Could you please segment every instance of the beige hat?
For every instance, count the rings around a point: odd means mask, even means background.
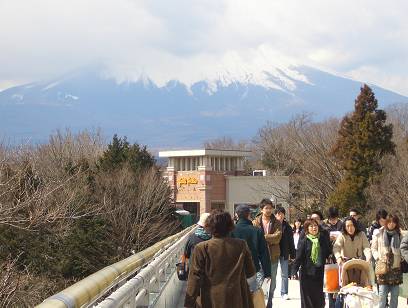
[[[210,214],[208,213],[202,213],[200,216],[200,218],[197,224],[202,227],[205,227],[205,223]]]

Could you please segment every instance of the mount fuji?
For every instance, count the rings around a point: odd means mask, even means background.
[[[154,148],[186,147],[199,146],[205,140],[226,136],[238,139],[248,139],[253,137],[259,128],[268,121],[283,122],[302,112],[311,112],[317,121],[329,117],[341,117],[352,109],[362,83],[306,66],[289,67],[248,73],[243,71],[238,74],[226,72],[204,79],[188,83],[177,80],[170,80],[161,84],[152,80],[145,74],[135,81],[120,82],[99,70],[87,69],[68,74],[56,79],[13,87],[0,92],[0,136],[18,142],[25,140],[32,142],[43,142],[54,130],[69,128],[74,131],[85,129],[101,128],[105,135],[117,134]],[[397,103],[408,103],[407,97],[371,84],[381,108]]]

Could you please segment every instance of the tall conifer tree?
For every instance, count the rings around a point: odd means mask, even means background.
[[[378,103],[376,98],[370,87],[364,85],[361,89],[360,93],[355,101],[355,109],[353,113],[344,117],[341,123],[338,138],[333,149],[333,153],[336,158],[344,169],[345,173],[343,178],[329,198],[329,203],[338,206],[344,214],[352,207],[357,207],[364,213],[368,208],[364,192],[367,187],[380,175],[382,170],[381,161],[382,157],[387,154],[395,154],[395,145],[392,140],[393,129],[391,124],[386,124],[386,112],[378,109]]]

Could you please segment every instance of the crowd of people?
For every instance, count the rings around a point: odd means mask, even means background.
[[[366,229],[360,219],[360,212],[356,209],[351,209],[348,217],[341,219],[337,207],[328,208],[327,220],[320,211],[314,211],[303,220],[298,218],[291,224],[287,221],[285,208],[274,205],[270,199],[263,199],[259,205],[260,212],[255,218],[251,218],[251,208],[246,205],[240,205],[235,209],[234,218],[227,212],[220,210],[202,214],[196,230],[188,239],[185,249],[185,255],[188,259],[189,269],[187,288],[184,307],[254,307],[251,294],[260,288],[265,282],[269,283],[266,308],[271,308],[276,286],[278,265],[281,270],[280,297],[288,301],[289,279],[299,279],[302,308],[322,308],[326,305],[323,282],[325,265],[329,263],[342,265],[349,260],[360,259],[370,262],[370,272],[366,278],[371,287],[376,286],[380,300],[379,307],[397,308],[398,304],[399,286],[402,282],[402,260],[408,261],[408,234],[403,238],[398,217],[382,209],[378,210],[375,221]],[[329,307],[334,308],[336,304],[336,294],[327,293]]]

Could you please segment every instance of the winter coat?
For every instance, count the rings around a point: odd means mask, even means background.
[[[377,234],[373,236],[371,247],[372,252],[374,260],[377,262],[380,260],[387,262],[390,266],[390,270],[387,274],[381,275],[377,275],[377,282],[380,284],[388,284],[393,285],[402,283],[402,275],[400,267],[401,261],[401,257],[402,259],[400,248],[396,249],[395,253],[390,254],[392,248],[385,247],[383,235],[384,236],[385,229],[386,228],[382,227]]]
[[[333,254],[335,255],[336,261],[340,257],[347,258],[352,259],[350,258],[355,258],[362,259],[364,255],[366,261],[371,261],[371,254],[370,245],[366,236],[364,232],[359,232],[356,230],[357,234],[354,236],[354,240],[347,234],[343,233],[339,235],[333,246]]]
[[[231,237],[236,238],[242,239],[246,241],[251,252],[252,257],[257,272],[259,272],[261,268],[260,264],[261,264],[265,277],[271,277],[271,265],[269,253],[263,232],[258,228],[255,227],[250,220],[244,218],[240,218],[235,226],[235,228],[231,234]]]
[[[218,238],[214,237],[207,241],[197,244],[192,255],[192,262],[188,279],[184,307],[214,308],[237,307],[248,308],[252,308],[253,304],[247,281],[246,279],[255,275],[255,268],[252,259],[251,253],[245,241],[240,239],[232,238]]]
[[[400,248],[402,257],[404,258],[407,263],[408,261],[408,233],[406,233],[404,237],[402,239]]]
[[[343,229],[343,223],[339,218],[336,224],[331,224],[327,218],[324,222],[322,227],[330,233],[330,232],[335,231],[342,231]]]
[[[276,263],[278,261],[280,254],[280,248],[279,244],[282,236],[282,224],[271,214],[271,221],[268,232],[267,234],[264,234],[267,243],[270,257],[272,263]],[[262,232],[264,233],[264,229],[262,221],[262,215],[260,215],[253,221],[253,225],[261,229]]]
[[[300,267],[301,275],[313,276],[317,276],[319,277],[323,275],[325,260],[329,257],[330,253],[330,242],[325,234],[320,233],[319,237],[320,251],[320,266],[318,266],[312,262],[311,258],[312,242],[305,236],[299,240],[297,249],[296,253],[296,257],[292,271],[292,275],[294,275],[298,272]]]
[[[280,257],[283,257],[284,260],[286,260],[290,257],[292,259],[294,259],[296,254],[294,244],[293,234],[293,230],[292,228],[286,220],[285,219],[282,223],[282,236],[279,244],[280,248]]]
[[[334,242],[336,242],[330,239],[330,232],[338,231],[342,231],[343,229],[343,221],[342,223],[341,219],[338,219],[337,223],[335,224],[334,225],[329,222],[329,219],[325,219],[322,225],[322,228],[328,233],[329,237],[331,253],[331,262],[336,262],[334,255],[332,254]]]

